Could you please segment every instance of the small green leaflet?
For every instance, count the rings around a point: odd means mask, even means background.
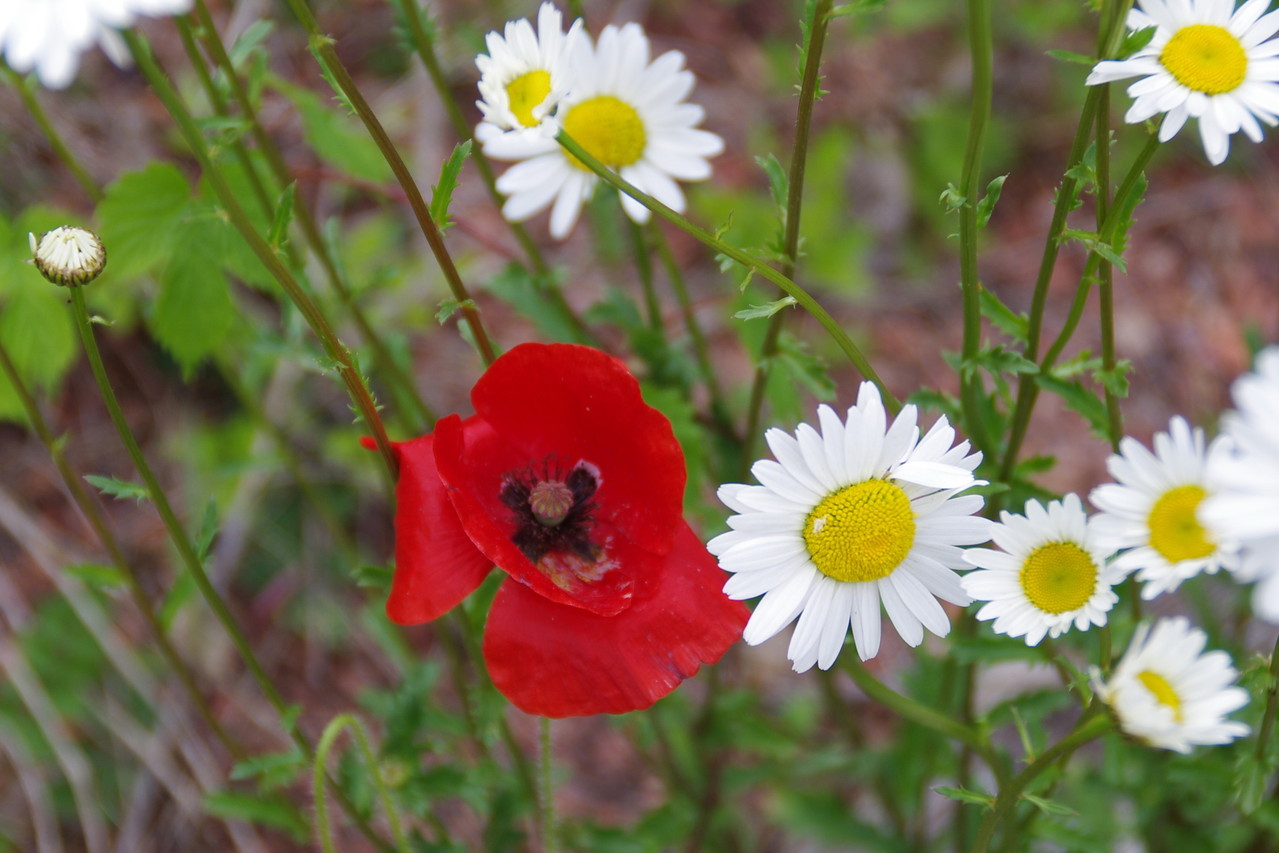
[[[466,140],[456,146],[442,169],[439,183],[434,187],[430,207],[430,216],[442,232],[452,224],[448,212],[454,190],[457,186],[460,173],[472,149],[472,140]]]
[[[104,494],[109,495],[118,500],[122,500],[131,498],[139,502],[149,499],[149,493],[146,487],[137,483],[122,480],[112,477],[89,474],[84,476],[84,479]]]
[[[995,797],[958,787],[946,786],[940,786],[933,789],[935,793],[961,802],[988,807],[993,806]]]
[[[786,296],[778,300],[762,305],[755,305],[737,312],[733,315],[735,319],[747,320],[771,317],[779,311],[785,308],[796,304],[797,300],[791,296]]]

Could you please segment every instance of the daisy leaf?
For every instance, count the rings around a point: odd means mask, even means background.
[[[987,807],[993,806],[996,797],[959,787],[947,786],[939,786],[932,789],[939,795],[965,803]]]
[[[444,231],[452,224],[448,212],[453,193],[457,186],[460,173],[471,151],[472,141],[466,140],[457,145],[442,168],[439,182],[433,189],[430,207],[430,214],[440,230]]]

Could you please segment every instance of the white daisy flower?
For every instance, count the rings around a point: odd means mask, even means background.
[[[48,281],[63,286],[76,286],[86,284],[102,273],[107,261],[105,249],[98,236],[87,230],[70,226],[61,226],[43,234],[39,239],[29,232],[29,243],[32,254],[31,262]]]
[[[1259,581],[1253,600],[1254,611],[1266,621],[1279,622],[1279,347],[1269,347],[1258,355],[1254,373],[1245,374],[1235,381],[1231,391],[1237,409],[1223,416],[1223,432],[1229,443],[1230,452],[1215,455],[1210,462],[1210,471],[1218,490],[1203,503],[1198,517],[1220,542],[1240,547],[1240,563],[1235,575],[1242,581]]]
[[[956,432],[943,417],[920,439],[916,406],[906,405],[890,426],[877,387],[865,381],[844,423],[828,405],[818,407],[820,430],[802,423],[794,434],[771,428],[764,436],[777,460],[757,460],[751,471],[762,485],[726,484],[718,490],[721,501],[738,513],[727,520],[732,529],[707,544],[723,569],[733,574],[723,589],[731,599],[762,597],[745,628],[744,639],[753,646],[770,638],[799,617],[787,652],[796,672],[832,666],[851,627],[858,654],[864,660],[876,656],[881,640],[881,602],[898,633],[912,647],[922,643],[925,628],[941,637],[951,629],[948,617],[937,598],[963,606],[969,602],[953,569],[962,564],[960,546],[988,541],[989,521],[972,515],[983,507],[982,496],[956,494],[980,482],[971,475],[982,457],[964,441],[952,447]]]
[[[1233,571],[1239,562],[1233,550],[1222,548],[1195,517],[1200,504],[1212,491],[1206,472],[1209,457],[1223,452],[1226,444],[1219,438],[1206,446],[1203,429],[1193,428],[1179,415],[1171,419],[1169,431],[1154,435],[1154,453],[1129,436],[1120,441],[1120,453],[1110,456],[1106,466],[1117,482],[1100,486],[1091,492],[1090,501],[1102,511],[1094,520],[1098,544],[1110,551],[1126,549],[1113,563],[1126,574],[1136,571],[1136,579],[1143,583],[1142,598],[1148,600],[1177,588],[1182,581],[1201,573],[1214,574],[1223,567]]]
[[[192,0],[3,0],[0,4],[0,54],[12,69],[24,74],[34,70],[43,85],[54,90],[64,88],[72,81],[82,53],[98,43],[118,67],[128,62],[128,51],[117,30],[130,28],[139,16],[177,15],[189,11]]]
[[[1098,545],[1096,532],[1077,495],[1068,493],[1062,501],[1051,501],[1046,508],[1037,501],[1027,501],[1024,516],[1003,511],[990,536],[999,549],[969,549],[962,554],[967,563],[978,568],[962,577],[963,590],[974,599],[988,602],[976,613],[979,620],[994,620],[993,631],[1013,637],[1024,637],[1027,644],[1034,647],[1047,635],[1055,639],[1073,626],[1082,631],[1093,625],[1104,625],[1117,597],[1111,587],[1123,578],[1124,572],[1105,563],[1111,552]]]
[[[487,55],[481,54],[475,59],[482,76],[477,86],[482,98],[476,103],[485,121],[477,131],[477,137],[483,141],[506,131],[522,130],[540,125],[569,90],[570,74],[569,54],[575,41],[582,36],[582,20],[575,20],[566,35],[563,29],[561,14],[552,3],[546,2],[539,8],[537,33],[526,18],[507,22],[503,33],[489,32],[486,37]]]
[[[705,117],[702,107],[684,102],[695,82],[679,51],[669,51],[650,63],[650,45],[642,28],[632,23],[622,27],[606,26],[594,48],[585,36],[575,41],[571,51],[572,91],[561,101],[554,117],[563,130],[605,165],[617,171],[623,179],[677,211],[685,210],[685,196],[676,181],[703,181],[712,173],[707,159],[723,151],[723,143],[719,136],[696,127]],[[502,212],[509,221],[522,221],[551,206],[550,232],[557,240],[567,235],[598,182],[597,176],[564,151],[555,140],[541,134],[511,133],[481,137],[486,156],[517,162],[498,179],[497,188],[508,197]],[[645,223],[650,211],[624,194],[621,203],[632,221]]]
[[[1221,745],[1249,733],[1248,725],[1224,718],[1248,703],[1248,693],[1234,684],[1238,675],[1227,653],[1217,650],[1203,653],[1207,638],[1203,631],[1192,627],[1184,616],[1159,620],[1151,630],[1149,623],[1139,626],[1126,653],[1106,683],[1094,669],[1093,680],[1097,695],[1111,708],[1124,732],[1155,747],[1187,753],[1196,745]]]
[[[1165,142],[1173,137],[1191,116],[1197,119],[1205,152],[1212,165],[1221,164],[1228,154],[1230,136],[1241,130],[1256,143],[1263,139],[1259,121],[1274,126],[1279,120],[1279,41],[1270,38],[1279,28],[1279,13],[1266,14],[1270,0],[1249,0],[1235,10],[1234,0],[1138,0],[1139,8],[1132,11],[1126,23],[1132,31],[1156,27],[1151,42],[1126,59],[1099,62],[1086,80],[1088,86],[1139,77],[1126,91],[1135,100],[1125,117],[1127,123],[1139,123],[1164,112],[1158,138]]]

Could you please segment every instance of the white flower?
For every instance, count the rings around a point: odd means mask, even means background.
[[[1203,503],[1198,517],[1220,542],[1240,547],[1240,564],[1235,574],[1242,581],[1259,581],[1252,604],[1258,615],[1270,622],[1279,622],[1279,348],[1269,347],[1258,355],[1255,372],[1243,375],[1235,381],[1231,391],[1237,409],[1223,416],[1223,433],[1230,443],[1230,452],[1217,455],[1210,462],[1210,471],[1218,490]]]
[[[1220,164],[1227,156],[1231,135],[1241,130],[1256,143],[1262,141],[1261,121],[1272,126],[1279,122],[1279,40],[1269,39],[1279,28],[1279,13],[1265,14],[1270,0],[1249,0],[1236,10],[1233,0],[1140,0],[1126,22],[1132,31],[1156,27],[1149,44],[1124,60],[1099,62],[1087,79],[1088,86],[1139,77],[1126,91],[1135,99],[1124,120],[1137,124],[1159,113],[1166,113],[1159,130],[1159,139],[1166,142],[1178,132],[1190,116],[1197,119],[1205,152],[1212,165]]]
[[[85,284],[97,277],[106,265],[106,252],[99,238],[90,231],[70,226],[62,226],[46,233],[37,240],[34,234],[29,234],[29,243],[33,255],[32,262],[46,279],[53,283],[64,286],[73,286]]]
[[[128,62],[128,50],[116,30],[132,27],[138,16],[175,15],[191,9],[191,0],[3,0],[0,4],[0,54],[14,70],[24,74],[35,69],[42,85],[54,89],[62,89],[72,81],[78,66],[80,54],[98,43],[118,67]]]
[[[1098,543],[1110,552],[1127,548],[1113,563],[1126,574],[1136,570],[1136,579],[1144,583],[1142,597],[1148,600],[1177,588],[1182,581],[1201,573],[1213,574],[1224,567],[1232,571],[1238,564],[1237,554],[1220,546],[1196,518],[1197,508],[1212,491],[1206,470],[1209,458],[1225,451],[1225,443],[1220,438],[1206,446],[1202,429],[1192,429],[1180,415],[1170,421],[1169,432],[1159,432],[1153,437],[1154,454],[1131,436],[1120,441],[1120,453],[1110,456],[1106,466],[1117,482],[1098,486],[1090,495],[1091,502],[1103,511],[1094,520]]]
[[[571,90],[560,103],[553,119],[563,130],[606,166],[618,171],[623,179],[677,211],[685,210],[685,198],[677,182],[708,179],[711,172],[707,158],[722,152],[723,144],[719,136],[696,127],[704,118],[702,107],[684,102],[696,81],[691,72],[683,68],[684,56],[673,50],[650,62],[649,41],[640,26],[605,27],[595,48],[584,35],[571,46]],[[598,177],[565,152],[554,139],[539,133],[478,133],[485,154],[500,160],[519,161],[498,179],[497,188],[508,197],[502,212],[510,221],[522,221],[551,206],[550,233],[558,239],[566,236],[576,221],[582,205],[596,187]],[[624,194],[620,202],[631,219],[641,224],[648,220],[649,210]]]
[[[1203,631],[1191,627],[1184,616],[1159,620],[1151,630],[1148,623],[1136,628],[1130,647],[1105,684],[1094,669],[1093,680],[1098,696],[1111,707],[1123,731],[1155,747],[1188,753],[1194,745],[1223,745],[1250,732],[1247,725],[1224,718],[1247,703],[1249,697],[1244,689],[1233,685],[1238,675],[1225,651],[1202,653],[1207,639]]]
[[[567,34],[563,31],[561,14],[552,3],[546,2],[539,8],[537,33],[526,18],[507,22],[503,34],[489,32],[486,37],[487,55],[482,54],[475,59],[482,76],[477,86],[482,98],[476,102],[487,126],[476,130],[480,140],[490,139],[502,132],[537,127],[548,117],[567,92],[570,79],[569,55],[574,42],[583,35],[581,19],[575,20]]]
[[[1063,500],[1050,502],[1046,508],[1033,499],[1026,504],[1024,516],[1001,511],[1000,523],[994,526],[990,537],[1001,550],[971,549],[964,552],[964,560],[979,569],[963,576],[963,589],[974,599],[988,602],[976,613],[979,620],[994,620],[993,630],[1014,637],[1024,637],[1027,645],[1035,646],[1046,636],[1056,638],[1073,626],[1080,631],[1106,623],[1108,613],[1118,599],[1111,587],[1124,577],[1123,572],[1105,563],[1111,552],[1099,546],[1093,525],[1088,519],[1078,495],[1068,493]]]
[[[898,633],[911,647],[921,644],[925,629],[945,637],[951,624],[937,598],[964,606],[969,602],[953,569],[961,564],[961,546],[987,541],[990,522],[972,515],[983,507],[982,496],[956,494],[980,482],[971,475],[981,458],[965,441],[953,447],[955,431],[943,417],[920,439],[916,406],[906,405],[890,426],[876,386],[865,381],[844,423],[828,405],[817,408],[821,431],[802,423],[793,436],[779,428],[766,431],[766,439],[777,460],[757,460],[751,471],[762,485],[724,484],[718,497],[738,514],[727,519],[731,529],[707,544],[725,570],[734,573],[723,589],[730,598],[743,599],[764,595],[746,625],[744,640],[753,646],[771,638],[798,617],[788,653],[796,671],[831,667],[841,649],[850,627],[861,659],[876,656],[881,640],[881,601]]]

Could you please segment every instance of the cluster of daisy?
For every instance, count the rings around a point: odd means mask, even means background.
[[[1164,113],[1158,132],[1160,141],[1169,141],[1192,118],[1196,119],[1205,154],[1214,166],[1227,157],[1231,135],[1242,130],[1254,143],[1262,140],[1261,122],[1274,127],[1279,121],[1279,39],[1273,37],[1279,29],[1279,11],[1269,12],[1270,0],[1247,0],[1236,8],[1234,0],[1139,0],[1126,22],[1131,31],[1153,30],[1149,43],[1124,59],[1100,62],[1085,81],[1091,86],[1138,77],[1127,89],[1134,101],[1124,119],[1129,123],[1140,123]]]
[[[705,117],[702,107],[684,102],[695,82],[679,51],[669,51],[650,61],[650,42],[640,25],[606,26],[594,43],[578,19],[565,32],[561,15],[551,3],[541,5],[536,30],[527,18],[508,22],[503,33],[491,32],[486,38],[487,54],[478,56],[480,101],[476,102],[484,118],[475,131],[486,156],[515,163],[497,181],[497,189],[507,197],[502,213],[510,221],[523,221],[550,207],[550,234],[559,240],[567,236],[597,184],[597,176],[561,147],[554,137],[562,131],[629,183],[676,211],[684,211],[685,199],[677,181],[702,181],[710,176],[709,158],[721,153],[723,144],[719,136],[697,127]],[[622,206],[634,222],[647,222],[650,211],[629,196],[622,196]]]
[[[746,642],[758,645],[797,620],[787,653],[797,671],[832,667],[850,632],[863,661],[879,653],[882,609],[907,645],[919,646],[926,631],[945,637],[951,624],[940,600],[961,606],[983,602],[975,617],[1032,646],[1070,631],[1105,625],[1120,581],[1132,576],[1147,601],[1198,575],[1225,571],[1241,581],[1258,581],[1253,608],[1262,618],[1279,623],[1279,430],[1279,347],[1262,352],[1255,372],[1239,379],[1232,390],[1237,409],[1225,415],[1223,434],[1211,441],[1179,416],[1154,437],[1153,450],[1128,437],[1106,463],[1114,482],[1095,488],[1088,498],[1100,511],[1090,517],[1077,494],[1044,504],[1031,499],[1021,514],[1002,512],[997,523],[976,516],[984,499],[965,492],[984,483],[972,474],[982,460],[942,417],[921,437],[916,406],[906,405],[890,424],[877,388],[867,381],[844,418],[825,405],[818,408],[819,429],[802,423],[793,434],[774,428],[765,435],[775,459],[758,460],[751,469],[758,485],[726,484],[718,497],[734,512],[727,531],[707,544],[730,577],[724,591],[733,599],[761,597],[744,632]],[[1096,687],[1126,732],[1156,746],[1185,752],[1193,745],[1225,743],[1247,732],[1247,726],[1225,718],[1248,701],[1227,654],[1203,651],[1208,637],[1181,618],[1141,626],[1107,682],[1095,674]]]

